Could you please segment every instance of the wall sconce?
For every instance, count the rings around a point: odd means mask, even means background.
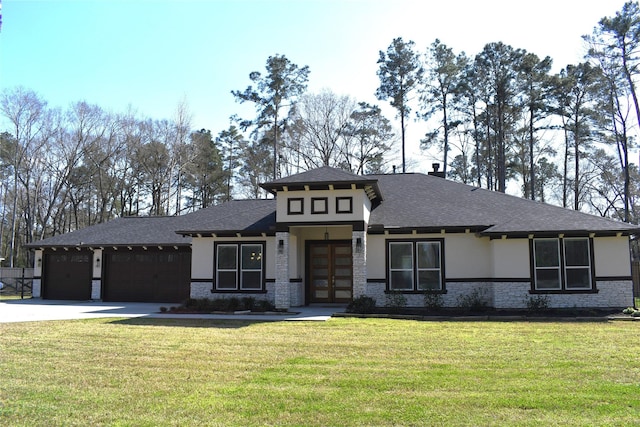
[[[324,239],[325,240],[329,240],[329,236],[328,229],[325,228]]]
[[[284,252],[284,241],[283,239],[279,239],[278,244],[278,253],[281,254]]]
[[[361,237],[357,237],[356,240],[355,249],[356,253],[361,253],[363,248],[362,247],[362,239]]]
[[[37,266],[37,268],[40,268],[42,264],[42,260],[41,258],[37,258],[36,262]]]
[[[98,268],[100,267],[100,258],[96,258],[96,263],[95,267]]]

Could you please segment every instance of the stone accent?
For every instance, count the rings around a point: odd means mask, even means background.
[[[91,300],[100,300],[101,298],[101,279],[93,279],[92,281],[91,294]]]
[[[520,309],[527,308],[527,302],[531,299],[539,296],[547,299],[551,308],[615,308],[633,305],[633,285],[631,280],[622,280],[618,281],[597,281],[598,293],[546,294],[530,294],[531,285],[527,282],[459,282],[446,284],[447,292],[442,295],[443,307],[460,307],[461,298],[470,295],[477,290],[487,301],[489,306],[499,309]],[[376,299],[377,306],[384,306],[388,300],[384,282],[376,282],[374,283],[366,283],[365,294]],[[407,306],[419,307],[424,306],[424,294],[406,293]]]
[[[191,282],[190,287],[190,298],[195,299],[212,299],[212,295],[211,291],[213,287],[213,282]]]
[[[291,306],[296,307],[303,306],[305,302],[304,283],[300,282],[291,282],[290,284]]]
[[[352,250],[353,286],[352,297],[355,298],[365,295],[367,292],[367,268],[366,264],[367,254],[367,246],[366,231],[352,231]],[[357,246],[357,239],[361,238],[361,244],[359,248]]]
[[[275,238],[276,248],[276,252],[275,257],[276,261],[275,276],[275,303],[276,309],[282,310],[286,310],[290,308],[292,303],[291,292],[291,285],[289,279],[289,232],[276,232]],[[280,252],[279,243],[282,239],[283,245],[282,251]]]
[[[42,283],[40,278],[34,278],[32,281],[32,298],[41,298],[41,283]]]

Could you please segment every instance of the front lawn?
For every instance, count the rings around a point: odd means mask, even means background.
[[[636,322],[583,323],[543,322],[422,322],[381,319],[340,319],[323,322],[261,322],[154,319],[64,321],[0,325],[0,425],[16,426],[89,425],[155,426],[160,425],[254,426],[273,425],[337,426],[360,425],[533,426],[636,425],[640,419],[640,324]]]

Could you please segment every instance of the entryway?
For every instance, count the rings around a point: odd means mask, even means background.
[[[314,241],[307,244],[307,268],[309,280],[307,303],[347,303],[352,300],[353,282],[352,255],[351,241]]]

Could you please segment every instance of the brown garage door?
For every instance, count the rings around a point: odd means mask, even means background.
[[[105,258],[105,277],[103,297],[104,301],[159,302],[181,302],[188,298],[190,293],[191,265],[191,255],[190,251],[162,250],[134,251],[116,251],[104,254]]]
[[[92,253],[87,251],[72,251],[61,253],[44,253],[43,298],[47,299],[70,300],[88,300],[91,296],[92,268],[91,267]]]

